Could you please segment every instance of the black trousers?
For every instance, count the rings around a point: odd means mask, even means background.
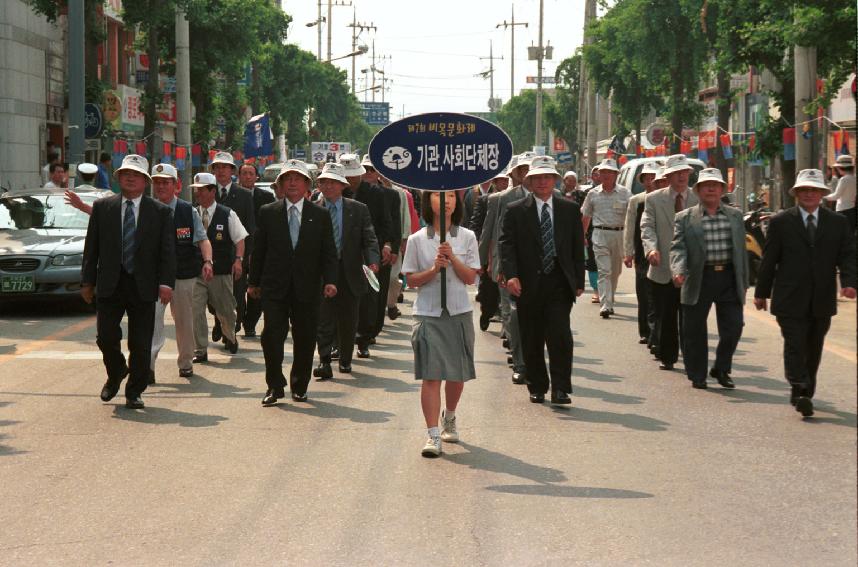
[[[498,283],[493,281],[488,271],[480,276],[478,287],[477,299],[480,303],[481,318],[489,319],[498,313],[499,309],[499,301],[500,297]]]
[[[386,314],[387,300],[390,284],[390,280],[392,265],[381,265],[376,276],[379,278],[380,290],[378,293],[378,299],[375,303],[375,322],[373,327],[371,336],[374,338],[382,331],[384,324]]]
[[[287,383],[282,369],[284,357],[284,345],[291,325],[293,342],[293,361],[290,373],[291,389],[294,394],[305,394],[311,377],[320,307],[320,300],[308,302],[300,301],[290,293],[285,299],[266,299],[263,294],[262,305],[265,316],[265,326],[261,335],[261,341],[266,367],[265,377],[268,388],[284,388]]]
[[[673,364],[677,362],[680,349],[680,335],[682,328],[680,305],[680,289],[675,287],[672,282],[664,284],[651,281],[656,314],[656,328],[655,332],[659,358],[664,364]]]
[[[728,373],[732,370],[732,359],[741,336],[743,325],[743,304],[739,299],[736,288],[735,275],[732,268],[717,272],[710,267],[704,268],[703,281],[697,303],[693,305],[682,305],[683,327],[683,361],[688,378],[693,381],[701,382],[706,380],[708,365],[708,340],[707,319],[713,303],[715,304],[719,339],[713,368]]]
[[[784,349],[783,353],[785,374],[795,393],[812,398],[815,393],[817,378],[817,373],[821,360],[825,337],[830,327],[831,317],[815,317],[809,314],[804,317],[776,316],[784,341]]]
[[[638,329],[639,337],[646,338],[650,341],[653,332],[654,320],[654,311],[651,299],[651,287],[647,278],[647,266],[645,262],[643,265],[635,265],[635,289],[638,307],[637,311]]]
[[[248,296],[247,297],[246,305],[244,314],[243,325],[246,333],[247,329],[255,331],[255,328],[261,318],[262,312],[262,304],[261,300]]]
[[[98,297],[96,302],[97,324],[97,344],[102,353],[104,365],[110,382],[118,386],[127,370],[131,370],[125,389],[125,397],[132,398],[144,393],[148,383],[155,314],[155,301],[141,301],[134,276],[122,271],[115,293],[108,297]],[[128,339],[129,359],[127,363],[121,348],[122,333],[121,322],[126,312],[128,317]]]
[[[365,348],[368,346],[370,339],[374,337],[374,333],[377,310],[377,303],[382,300],[379,299],[379,293],[370,289],[367,293],[360,296],[359,303],[359,312],[356,338],[355,342],[359,348]],[[386,297],[382,302],[386,302]]]
[[[574,295],[561,270],[557,268],[551,274],[539,276],[536,293],[529,294],[525,301],[517,301],[519,327],[521,335],[526,381],[530,393],[544,394],[550,390],[572,393],[571,379],[573,344],[570,323],[570,313],[572,308]],[[549,360],[548,371],[546,367],[544,352],[547,346]]]
[[[353,355],[358,317],[360,298],[352,293],[344,276],[341,265],[337,285],[338,293],[334,298],[322,298],[317,336],[318,350],[320,361],[330,363],[332,349],[338,346],[340,353],[340,365],[350,365]]]

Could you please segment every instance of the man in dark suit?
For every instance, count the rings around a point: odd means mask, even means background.
[[[570,313],[575,299],[584,292],[584,244],[582,218],[579,206],[566,199],[554,197],[554,186],[559,176],[550,157],[534,157],[524,181],[532,194],[508,206],[500,238],[502,270],[507,280],[507,289],[516,300],[526,371],[526,382],[532,403],[542,403],[549,388],[549,379],[544,360],[544,346],[548,347],[552,404],[570,404],[573,342],[570,327]]]
[[[239,167],[238,176],[240,186],[252,195],[254,216],[254,220],[258,217],[260,208],[276,200],[274,193],[265,189],[260,188],[255,185],[258,178],[256,167],[252,164],[243,164]],[[246,338],[256,337],[256,326],[261,316],[262,310],[260,301],[248,296],[246,302],[243,321],[239,321],[244,326],[244,334]],[[244,274],[248,274],[249,270],[250,253],[246,249],[245,256]],[[248,239],[252,240],[252,234]]]
[[[382,262],[390,263],[393,247],[391,242],[392,226],[391,216],[386,206],[384,193],[382,189],[363,180],[362,176],[366,173],[366,169],[361,165],[359,157],[355,154],[341,154],[337,161],[345,167],[344,173],[350,185],[343,194],[348,198],[352,198],[362,203],[368,207],[379,246],[379,251]],[[359,311],[359,318],[356,341],[358,353],[358,358],[370,358],[369,346],[373,341],[376,326],[379,300],[383,303],[387,300],[381,298],[378,292],[371,291],[361,297]]]
[[[479,324],[482,331],[486,331],[493,316],[498,313],[500,294],[497,281],[492,278],[487,264],[482,266],[481,270],[476,299],[480,304],[480,315]],[[502,171],[489,185],[481,196],[477,200],[468,226],[475,234],[478,241],[480,240],[488,210],[488,199],[491,194],[504,190],[508,187],[509,178]]]
[[[330,215],[326,210],[305,199],[312,180],[305,163],[299,160],[287,160],[276,182],[278,202],[261,207],[249,280],[249,295],[261,299],[265,320],[261,341],[265,360],[267,391],[262,402],[265,406],[274,405],[278,399],[285,397],[286,380],[283,373],[284,344],[291,324],[293,335],[293,363],[290,373],[292,400],[301,402],[306,401],[315,347],[321,296],[332,297],[336,295],[337,255]]]
[[[256,227],[253,199],[251,194],[232,181],[232,176],[238,172],[232,155],[228,152],[217,152],[212,161],[210,168],[217,181],[215,196],[217,204],[227,207],[235,212],[248,235],[245,242],[245,251],[244,258],[249,258],[253,248],[253,237]],[[243,268],[241,277],[234,282],[233,293],[236,303],[236,314],[235,333],[239,330],[244,318],[246,306],[247,277],[245,264]],[[223,336],[217,317],[212,332],[212,340],[216,342],[221,340]]]
[[[88,304],[96,300],[97,324],[97,343],[101,351],[108,378],[101,391],[101,399],[106,402],[115,396],[125,376],[131,373],[125,389],[126,407],[138,409],[145,407],[141,396],[148,384],[156,299],[165,304],[170,303],[176,275],[175,230],[170,208],[143,194],[150,179],[147,159],[130,153],[115,172],[122,194],[99,199],[94,204],[88,227],[82,269],[81,295]],[[128,346],[130,355],[127,363],[121,349],[121,321],[124,313],[128,313]]]
[[[775,315],[784,339],[784,359],[785,375],[791,386],[791,403],[805,418],[813,415],[812,399],[815,393],[817,373],[821,359],[825,336],[830,326],[831,318],[837,311],[836,274],[839,269],[842,296],[851,299],[856,297],[855,241],[848,220],[843,216],[819,206],[823,196],[830,192],[820,170],[806,169],[799,173],[790,194],[796,197],[797,205],[778,214],[771,218],[756,285],[754,304],[758,310],[767,310],[767,299],[771,297],[771,313]]]
[[[357,324],[359,299],[370,290],[363,270],[364,263],[374,272],[378,272],[379,257],[377,240],[372,225],[367,207],[361,203],[342,197],[342,192],[348,185],[342,164],[327,163],[318,178],[319,187],[324,196],[320,203],[330,214],[338,258],[337,293],[335,297],[322,300],[317,338],[320,363],[313,374],[320,379],[332,379],[331,354],[336,341],[340,350],[339,369],[341,373],[350,373]]]

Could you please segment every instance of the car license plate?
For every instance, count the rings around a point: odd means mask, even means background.
[[[35,284],[33,276],[17,275],[11,276],[3,276],[0,279],[0,292],[7,293],[34,292],[35,288]]]

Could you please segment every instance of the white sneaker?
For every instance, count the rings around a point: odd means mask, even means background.
[[[422,456],[431,458],[440,456],[442,452],[441,445],[441,437],[439,436],[435,437],[429,436],[421,452]]]
[[[442,431],[440,436],[443,441],[451,443],[455,443],[459,441],[459,437],[456,426],[456,418],[455,416],[449,419],[445,415],[446,411],[442,411]]]

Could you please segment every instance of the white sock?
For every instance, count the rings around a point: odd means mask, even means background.
[[[440,436],[440,431],[438,427],[434,427],[428,428],[428,432],[429,436],[434,438]]]
[[[449,421],[449,420],[453,420],[455,417],[455,410],[444,409],[444,418]]]

